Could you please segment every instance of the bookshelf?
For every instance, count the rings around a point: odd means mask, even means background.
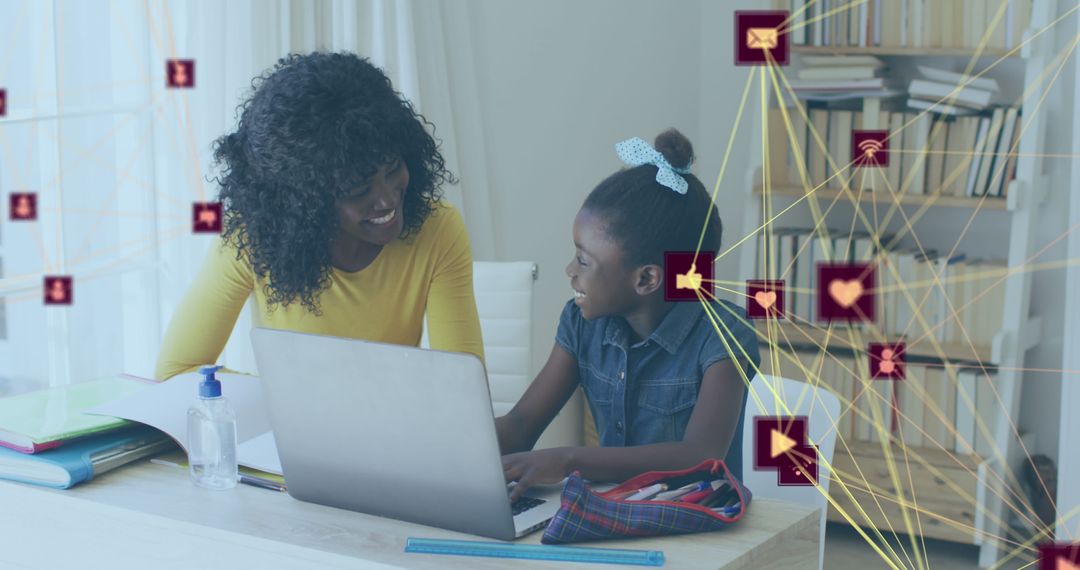
[[[901,205],[959,208],[990,210],[1008,210],[1008,205],[1005,199],[992,197],[987,197],[985,201],[980,198],[950,196],[937,194],[925,195],[902,194],[895,197]],[[843,191],[826,188],[819,188],[813,192],[812,197],[822,201],[849,203],[851,199],[843,195]],[[801,198],[806,195],[806,190],[800,187],[790,186],[780,186],[772,185],[770,194],[796,198]],[[893,201],[890,196],[879,193],[864,193],[858,197],[860,204],[889,204]],[[753,188],[753,194],[760,196],[764,190],[761,185],[755,184]]]
[[[823,55],[861,55],[902,56],[909,57],[913,56],[972,57],[977,56],[983,58],[1020,57],[1020,53],[1002,49],[987,49],[980,52],[969,48],[910,48],[888,47],[850,47],[828,46],[810,46],[798,45],[792,46],[792,52],[798,54]]]
[[[1014,506],[1022,503],[1008,488],[1023,461],[1012,430],[1018,417],[1020,392],[1025,353],[1041,341],[1041,318],[1030,314],[1031,277],[1029,272],[1013,271],[1004,276],[1001,323],[989,343],[929,342],[919,329],[914,336],[923,340],[908,346],[908,363],[942,367],[950,372],[954,393],[962,369],[979,368],[990,375],[979,379],[993,382],[992,416],[987,422],[989,451],[961,453],[939,442],[906,450],[894,432],[886,442],[839,439],[832,463],[851,489],[854,499],[842,493],[834,480],[830,492],[836,504],[853,513],[856,502],[877,512],[866,519],[853,514],[859,525],[903,532],[903,511],[913,517],[913,503],[918,502],[923,536],[979,546],[979,567],[991,567],[1013,546],[998,539],[1006,535],[1011,510],[1000,496],[1005,496]],[[923,193],[897,193],[899,205],[952,213],[962,224],[977,210],[991,212],[1000,230],[996,246],[1008,268],[1022,267],[1035,252],[1034,232],[1038,224],[1037,209],[1047,191],[1042,162],[1047,117],[1045,111],[1033,112],[1034,96],[1018,102],[1023,132],[1016,149],[1015,177],[1002,185],[1004,197],[940,194],[936,188],[926,188]],[[974,60],[983,63],[1004,57],[1010,63],[1008,84],[1034,85],[1053,57],[1049,34],[1033,38],[1034,32],[1048,25],[1057,11],[1055,0],[1031,3],[1030,19],[1024,19],[1008,47],[1031,38],[1022,49],[955,47],[896,47],[840,45],[791,45],[795,67],[803,56],[873,56],[887,59],[888,70],[912,68],[916,63],[933,65],[944,58]],[[753,165],[746,171],[745,233],[761,227],[763,221],[805,197],[806,190],[775,171],[777,160],[784,161],[773,141],[775,131],[765,126],[771,166]],[[762,340],[769,329],[780,350],[808,363],[826,339],[825,322],[779,321],[779,327],[758,323]],[[841,188],[823,186],[792,209],[820,211],[834,201],[858,210],[893,206],[889,192],[864,192],[856,202]],[[776,279],[759,270],[758,256],[764,232],[758,231],[741,246],[740,279]],[[878,120],[890,100],[868,95],[861,104],[862,129],[892,129]],[[854,354],[845,325],[838,325],[829,337],[829,358]],[[886,452],[910,473],[911,488],[890,488]],[[893,334],[870,334],[873,329],[857,327],[861,340],[897,339]],[[766,99],[770,108],[780,105],[770,87]],[[837,156],[837,169],[844,170],[849,157]],[[867,390],[874,390],[869,380],[854,378]],[[791,9],[793,3],[779,0],[777,9]],[[829,520],[844,520],[832,507]],[[850,217],[843,226],[829,229],[848,231],[851,223]],[[861,261],[879,262],[879,252]],[[858,182],[852,181],[849,189],[857,195]],[[930,244],[946,250],[954,243]],[[772,224],[777,228],[785,227],[782,217]],[[914,461],[906,451],[915,451],[920,461]],[[836,219],[820,218],[826,224],[836,224]],[[811,178],[811,188],[823,181]],[[969,403],[976,415],[972,393]],[[817,144],[808,136],[805,145]],[[903,388],[887,388],[895,394]]]
[[[873,338],[875,342],[895,343],[901,340],[906,341],[906,357],[909,362],[947,362],[975,366],[983,366],[993,370],[993,345],[979,343],[949,342],[939,344],[948,358],[943,360],[928,338],[914,339],[906,339],[893,335],[888,335],[886,339]],[[835,327],[830,335],[826,326],[816,323],[812,325],[779,322],[775,335],[786,349],[789,345],[794,348],[809,351],[816,350],[822,346],[828,346],[830,351],[841,351],[848,353],[854,350],[865,351],[865,347],[853,347],[846,334],[842,334],[843,327]],[[758,321],[756,325],[761,337],[769,334],[763,321]]]

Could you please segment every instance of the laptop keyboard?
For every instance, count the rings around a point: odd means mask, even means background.
[[[511,504],[513,517],[523,512],[533,508],[546,502],[547,500],[529,497],[521,497]]]

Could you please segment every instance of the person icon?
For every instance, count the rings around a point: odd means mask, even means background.
[[[892,360],[895,354],[893,350],[887,348],[881,351],[881,358],[879,362],[879,373],[885,375],[891,375],[895,373],[896,369],[896,363]]]
[[[870,343],[868,353],[870,357],[869,364],[870,377],[876,379],[883,379],[902,380],[906,377],[905,368],[905,361],[906,347],[904,342],[893,344]]]
[[[58,303],[65,301],[67,296],[67,292],[62,281],[58,279],[52,281],[48,294],[52,301]]]
[[[185,86],[188,84],[189,78],[187,67],[185,62],[181,61],[173,61],[172,63],[174,68],[173,79],[174,86]]]
[[[46,305],[70,305],[72,302],[72,281],[70,277],[55,276],[45,277],[44,298]]]
[[[13,211],[16,220],[17,219],[24,220],[33,218],[35,213],[34,206],[29,196],[24,194],[25,195],[19,195],[15,200],[15,204]]]

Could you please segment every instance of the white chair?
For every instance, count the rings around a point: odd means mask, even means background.
[[[776,471],[754,471],[753,466],[754,434],[753,425],[755,416],[804,415],[808,418],[808,436],[811,442],[818,447],[820,456],[826,460],[818,462],[818,483],[827,494],[829,482],[829,471],[824,462],[832,463],[836,434],[833,424],[840,416],[840,404],[838,398],[826,389],[818,389],[807,383],[775,376],[757,375],[751,384],[752,393],[747,400],[743,428],[743,482],[752,491],[754,498],[770,498],[821,507],[819,568],[823,567],[824,544],[828,503],[825,495],[814,486],[778,486]],[[778,407],[777,399],[785,405]]]
[[[530,262],[474,262],[473,269],[474,294],[476,299],[484,345],[485,358],[493,409],[496,416],[505,415],[520,398],[533,379],[532,366],[532,292],[537,270],[535,264]],[[573,398],[552,422],[537,443],[536,449],[569,445],[580,445],[581,420],[580,404]],[[426,328],[420,346],[428,347]]]

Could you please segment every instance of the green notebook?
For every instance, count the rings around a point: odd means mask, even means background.
[[[65,440],[117,428],[131,422],[121,419],[81,413],[85,410],[128,395],[146,388],[155,383],[130,376],[119,376],[28,393],[0,400],[0,445],[25,453],[33,453],[58,446]]]

